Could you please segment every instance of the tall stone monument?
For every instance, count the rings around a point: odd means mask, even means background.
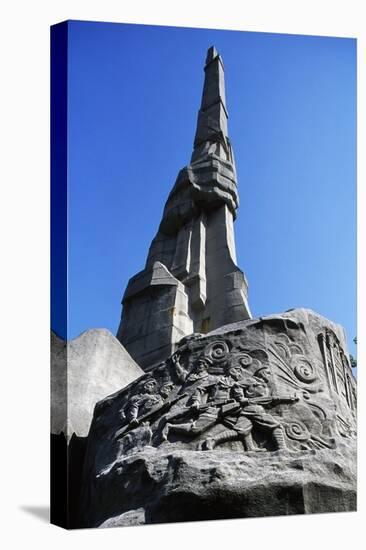
[[[228,135],[223,60],[212,46],[208,51],[205,68],[205,79],[191,163],[180,171],[166,203],[158,231],[150,246],[145,269],[130,279],[123,297],[123,313],[117,337],[143,369],[165,359],[174,352],[178,343],[183,337],[193,333],[206,333],[228,323],[251,318],[247,299],[248,287],[244,273],[237,266],[233,223],[239,203],[235,165],[232,147]]]
[[[228,136],[222,60],[214,48],[209,48],[206,62],[204,87],[191,163],[181,171],[167,201],[158,232],[151,245],[145,269],[129,281],[123,300],[123,312],[118,338],[145,372],[127,386],[97,403],[89,433],[83,472],[79,526],[109,526],[178,521],[356,510],[356,382],[353,376],[343,328],[308,309],[296,309],[252,320],[247,301],[247,282],[236,264],[233,225],[238,204],[237,184],[232,149]]]

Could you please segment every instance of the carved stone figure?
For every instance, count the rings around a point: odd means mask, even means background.
[[[204,385],[208,383],[211,379],[208,373],[208,367],[210,363],[209,359],[204,357],[200,357],[190,373],[187,373],[187,376],[184,382],[183,388],[187,389],[193,385],[197,386],[197,384]]]
[[[248,451],[263,451],[266,449],[255,447],[252,437],[252,431],[257,428],[270,433],[275,443],[277,450],[282,450],[287,448],[284,437],[283,429],[278,419],[275,419],[270,413],[266,412],[265,408],[283,403],[290,403],[298,401],[297,397],[284,398],[269,396],[269,389],[266,384],[269,380],[270,376],[269,368],[265,367],[260,368],[255,374],[256,377],[260,376],[260,381],[258,382],[253,379],[247,379],[243,384],[242,369],[235,367],[230,369],[230,374],[234,383],[231,384],[231,390],[230,395],[235,399],[236,403],[222,408],[221,415],[223,424],[228,430],[206,440],[204,444],[204,448],[212,450],[218,443],[229,441],[235,439],[239,436],[243,443],[244,449]]]
[[[347,354],[343,334],[340,328],[309,310],[294,310],[284,314],[234,323],[192,340],[184,340],[172,357],[152,368],[140,379],[97,405],[90,432],[86,461],[84,486],[93,482],[93,501],[89,500],[87,491],[83,496],[89,524],[97,525],[112,515],[143,507],[149,522],[160,521],[164,518],[177,518],[161,495],[168,494],[174,500],[174,478],[190,503],[191,485],[207,506],[211,503],[210,487],[223,498],[220,514],[231,518],[237,493],[258,516],[257,502],[272,502],[268,514],[301,512],[296,503],[302,502],[307,510],[355,509],[355,440],[356,426],[355,405],[349,396],[355,393],[356,384],[350,368],[345,361],[336,365],[338,393],[332,377],[328,378],[322,342],[318,335],[330,329],[336,334],[340,357]],[[143,486],[133,493],[127,488],[131,475],[156,480],[147,493]],[[122,499],[111,502],[108,498],[110,484],[119,486],[123,479]],[[308,460],[316,480],[310,488],[308,484]],[[96,500],[110,502],[108,511],[102,507],[93,507]],[[191,518],[187,509],[178,507],[180,519]],[[230,498],[231,514],[225,515],[225,498]],[[235,493],[230,492],[230,475],[235,479]],[[298,497],[297,488],[299,483],[307,487]],[[282,487],[281,500],[276,497],[278,485]],[[194,518],[202,517],[197,507]],[[264,505],[259,513],[267,513]],[[346,393],[344,379],[348,385]]]
[[[150,412],[150,411],[163,403],[163,397],[158,393],[157,382],[153,379],[148,379],[143,382],[139,393],[131,398],[126,408],[125,415],[131,427],[137,426],[139,422],[138,418]]]
[[[162,439],[167,440],[169,432],[179,433],[185,435],[195,435],[203,433],[208,428],[215,423],[218,413],[216,406],[209,406],[203,405],[202,396],[207,392],[211,392],[216,383],[214,378],[208,374],[207,368],[210,363],[210,359],[200,356],[191,373],[187,374],[182,387],[182,391],[189,392],[190,388],[194,388],[193,392],[185,408],[181,408],[165,416],[165,424],[162,430]],[[180,423],[180,421],[188,416],[188,421]],[[180,363],[175,360],[176,365]]]

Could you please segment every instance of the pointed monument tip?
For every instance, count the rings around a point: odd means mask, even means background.
[[[218,54],[217,50],[215,46],[212,46],[208,49],[207,54],[206,61],[206,65],[211,62],[214,58],[218,56]]]

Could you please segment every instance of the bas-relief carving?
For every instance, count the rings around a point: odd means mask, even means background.
[[[318,334],[318,340],[322,355],[323,363],[327,374],[327,378],[329,389],[335,398],[339,398],[343,405],[346,405],[350,410],[355,412],[357,407],[357,399],[354,380],[349,360],[343,349],[339,340],[334,332],[329,329],[327,329]]]
[[[115,458],[120,458],[145,446],[211,451],[218,448],[244,453],[261,453],[286,450],[294,452],[304,450],[334,448],[338,438],[353,438],[355,434],[355,414],[350,397],[352,388],[345,385],[341,392],[343,381],[353,373],[344,370],[342,379],[341,365],[334,362],[338,381],[339,403],[334,402],[334,386],[329,387],[329,375],[323,357],[322,343],[319,337],[319,353],[308,355],[306,337],[297,329],[296,338],[290,338],[291,331],[275,332],[266,328],[262,320],[248,328],[247,333],[241,331],[214,337],[194,334],[182,340],[176,352],[166,361],[151,370],[112,400],[113,433],[105,434],[108,440],[113,442]],[[346,357],[338,341],[337,355]]]

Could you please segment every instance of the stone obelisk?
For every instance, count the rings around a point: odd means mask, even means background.
[[[145,268],[130,279],[122,300],[123,310],[117,337],[140,366],[145,369],[165,359],[174,352],[179,341],[192,333],[205,333],[226,324],[251,318],[247,297],[247,283],[244,273],[237,267],[233,224],[239,202],[234,158],[227,127],[228,115],[226,105],[223,61],[214,46],[207,52],[204,86],[194,142],[194,148],[190,164],[181,170],[166,203],[158,231],[151,244]]]

